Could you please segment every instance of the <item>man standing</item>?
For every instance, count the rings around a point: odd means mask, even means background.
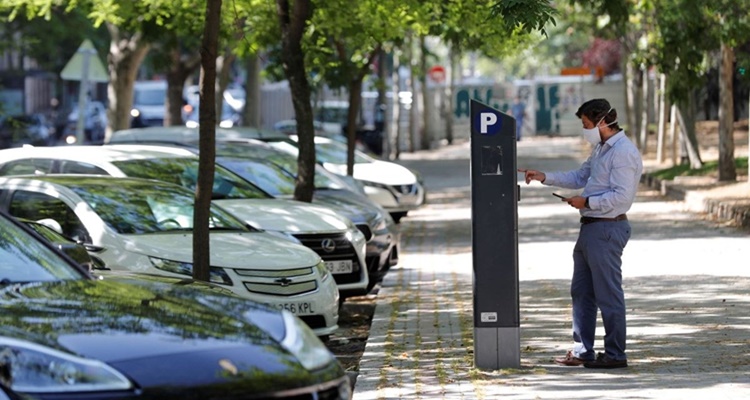
[[[643,167],[639,151],[617,124],[617,113],[605,99],[593,99],[581,105],[576,114],[582,121],[584,138],[594,146],[591,154],[579,169],[565,172],[544,172],[528,169],[519,169],[525,176],[526,184],[536,179],[544,184],[572,189],[584,189],[580,195],[562,198],[569,205],[579,210],[581,215],[581,228],[573,251],[574,269],[571,287],[574,347],[564,357],[556,358],[554,362],[567,366],[583,365],[588,368],[627,368],[626,345],[626,310],[622,286],[621,255],[631,235],[631,227],[626,216],[635,198]],[[604,344],[605,352],[595,355],[594,346],[597,313],[597,309],[601,311],[605,331]]]
[[[518,95],[514,98],[514,102],[511,108],[512,115],[516,121],[516,136],[517,142],[521,140],[524,121],[526,114],[526,105],[521,99]]]

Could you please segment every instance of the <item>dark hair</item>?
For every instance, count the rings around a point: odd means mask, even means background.
[[[576,113],[577,118],[582,118],[582,116],[586,116],[590,120],[596,124],[599,120],[603,119],[606,124],[616,131],[621,129],[617,123],[610,125],[608,125],[617,120],[617,112],[606,99],[592,99],[582,104]]]

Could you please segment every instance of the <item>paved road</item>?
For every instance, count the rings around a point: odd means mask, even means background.
[[[447,147],[437,152],[409,155],[401,162],[422,172],[429,194],[429,205],[411,214],[401,222],[404,234],[401,262],[385,279],[355,388],[355,399],[522,399],[686,399],[691,398],[750,399],[750,238],[749,233],[718,225],[686,211],[681,203],[665,199],[644,189],[629,214],[634,233],[625,251],[623,271],[628,311],[628,349],[630,368],[622,370],[602,371],[556,366],[551,358],[564,354],[570,345],[569,279],[572,273],[572,250],[578,231],[577,212],[551,195],[552,189],[538,184],[522,185],[522,199],[519,205],[519,258],[522,367],[517,370],[484,371],[473,368],[472,273],[471,254],[468,144]],[[544,139],[519,142],[518,166],[540,169],[569,169],[580,163],[579,139]],[[597,345],[601,351],[603,330],[599,321]]]

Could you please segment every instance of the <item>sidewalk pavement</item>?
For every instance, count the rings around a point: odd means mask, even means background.
[[[703,215],[687,210],[684,202],[665,197],[645,184],[629,214],[634,233],[623,257],[623,272],[629,323],[628,342],[629,368],[613,370],[591,370],[580,367],[561,367],[551,361],[571,346],[569,282],[572,271],[571,253],[578,231],[577,213],[551,196],[552,190],[539,184],[523,185],[519,210],[519,278],[521,329],[521,368],[495,371],[478,370],[474,366],[473,341],[471,232],[468,142],[410,156],[400,162],[422,172],[428,191],[429,205],[402,219],[402,253],[399,264],[386,275],[377,299],[377,307],[355,385],[354,399],[578,399],[683,399],[698,398],[731,399],[750,398],[750,267],[750,232],[707,220]],[[575,168],[580,162],[575,156],[578,140],[559,138],[518,142],[518,166],[550,170]],[[596,350],[602,351],[603,329],[598,321]]]

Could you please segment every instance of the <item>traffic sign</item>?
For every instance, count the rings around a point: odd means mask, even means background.
[[[80,81],[84,79],[95,82],[109,82],[109,77],[105,67],[99,58],[95,48],[89,39],[85,39],[71,59],[67,63],[60,74],[61,78],[67,80]],[[87,72],[86,77],[84,77],[84,73]],[[85,72],[84,69],[87,68]]]

